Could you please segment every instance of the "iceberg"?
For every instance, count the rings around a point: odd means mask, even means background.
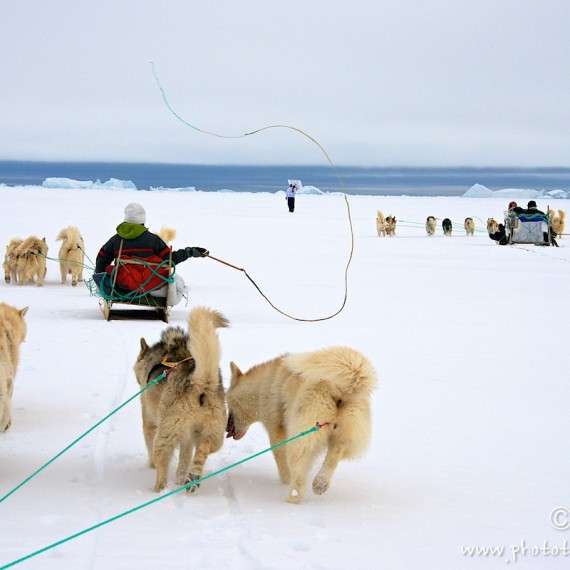
[[[552,190],[546,191],[542,190],[528,189],[509,188],[493,191],[483,185],[476,183],[462,195],[462,197],[477,198],[501,198],[506,200],[515,199],[525,200],[545,198],[560,199],[565,199],[570,198],[570,192],[559,190]]]
[[[138,190],[136,186],[132,181],[125,181],[113,178],[111,178],[107,181],[102,183],[98,178],[96,181],[80,181],[68,178],[55,178],[47,178],[42,182],[42,186],[47,188],[70,189],[95,189],[99,188],[122,189]]]

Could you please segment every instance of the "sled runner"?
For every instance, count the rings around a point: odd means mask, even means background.
[[[169,288],[173,280],[173,268],[171,259],[163,260],[155,256],[144,259],[139,259],[122,256],[119,251],[119,256],[104,278],[99,289],[102,299],[101,306],[104,317],[108,321],[114,318],[158,318],[167,323],[169,310],[168,300]],[[128,305],[129,309],[117,310],[113,308],[117,305]],[[160,296],[152,294],[160,289]],[[107,291],[105,285],[106,281]]]
[[[549,215],[537,212],[533,213],[524,212],[518,213],[511,211],[506,218],[506,230],[510,244],[552,245],[551,235],[549,229]]]

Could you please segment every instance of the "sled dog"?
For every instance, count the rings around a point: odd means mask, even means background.
[[[558,216],[554,216],[554,211],[548,212],[551,213],[551,220],[550,224],[554,233],[556,238],[560,238],[564,232],[565,226],[565,211],[558,209]]]
[[[17,249],[23,240],[19,238],[13,238],[6,247],[5,258],[3,263],[4,275],[6,283],[10,283],[12,280],[17,283]]]
[[[41,239],[34,236],[30,236],[22,241],[16,250],[16,265],[17,281],[19,285],[23,285],[26,281],[35,282],[37,286],[43,286],[44,279],[46,274],[46,259],[48,248],[45,238]],[[37,281],[34,280],[37,276]]]
[[[386,236],[387,225],[386,220],[383,214],[380,210],[377,210],[376,225],[377,232],[378,236]]]
[[[442,222],[442,226],[443,232],[445,236],[452,236],[452,223],[450,219],[449,218],[445,218]]]
[[[466,233],[467,236],[473,236],[475,227],[473,219],[471,217],[467,217],[464,222],[464,226]]]
[[[492,218],[488,218],[487,223],[487,230],[489,234],[490,235],[491,235],[499,231],[499,225],[497,221]]]
[[[426,232],[428,236],[432,236],[435,235],[436,227],[436,220],[434,216],[428,216],[426,220],[425,229],[426,227]]]
[[[176,478],[178,486],[201,479],[205,462],[210,454],[219,450],[223,443],[227,417],[223,385],[219,365],[221,350],[216,329],[230,325],[222,314],[206,307],[195,307],[188,316],[188,333],[179,327],[169,327],[162,332],[159,342],[151,346],[141,337],[139,354],[133,367],[137,381],[142,388],[165,373],[164,378],[143,392],[141,396],[143,432],[148,453],[148,466],[156,469],[155,493],[163,490],[167,484],[169,464],[175,449],[180,450]],[[198,486],[191,486],[189,491],[194,491]]]
[[[56,237],[56,241],[63,241],[59,251],[59,259],[61,274],[61,283],[65,285],[67,280],[67,274],[71,275],[71,286],[76,287],[77,283],[83,281],[84,251],[84,241],[78,228],[73,226],[69,226],[60,231]]]
[[[386,235],[389,236],[395,236],[396,226],[397,221],[395,217],[396,216],[389,215],[386,219]]]
[[[13,392],[13,384],[19,361],[19,349],[21,344],[25,339],[27,329],[24,317],[29,308],[27,306],[19,310],[5,303],[0,303],[0,433],[5,431],[11,426],[11,400]]]
[[[312,483],[313,493],[320,495],[327,491],[339,460],[355,458],[365,452],[371,436],[370,395],[376,384],[376,376],[372,365],[362,354],[348,347],[331,347],[308,353],[287,354],[253,367],[243,374],[235,363],[231,361],[231,383],[226,395],[229,412],[226,437],[241,439],[252,423],[262,422],[268,434],[272,446],[292,437],[318,424],[322,427],[316,431],[273,450],[281,482],[290,485],[287,502],[300,503],[303,498],[308,471],[321,453],[326,452],[324,460]]]

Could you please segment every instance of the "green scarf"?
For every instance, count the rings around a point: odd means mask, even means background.
[[[148,230],[143,224],[132,223],[128,222],[123,222],[117,226],[116,230],[118,235],[123,239],[134,239],[139,237]]]

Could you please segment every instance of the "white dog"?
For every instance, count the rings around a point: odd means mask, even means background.
[[[69,226],[60,231],[55,240],[63,242],[59,251],[59,259],[61,274],[61,283],[65,285],[67,280],[67,274],[71,275],[71,286],[76,287],[77,283],[83,281],[84,253],[84,241],[78,228],[73,226]]]

